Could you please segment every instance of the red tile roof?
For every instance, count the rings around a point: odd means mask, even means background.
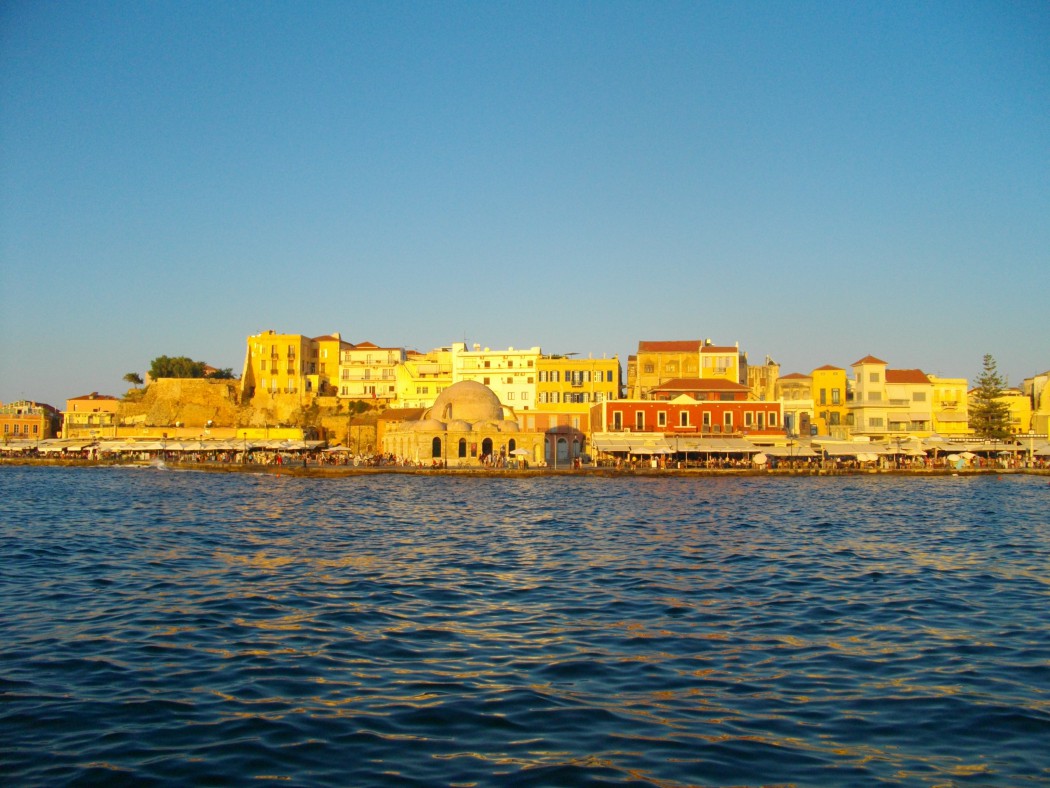
[[[881,364],[885,365],[887,362],[881,360],[871,355],[868,355],[853,364],[852,366],[856,366],[862,364]]]
[[[694,352],[700,349],[703,345],[703,340],[680,340],[676,341],[639,341],[638,348],[638,352]]]
[[[70,398],[70,401],[77,400],[117,400],[117,397],[108,395],[101,395],[95,391],[90,394]]]
[[[668,381],[655,388],[655,391],[749,391],[748,386],[724,379],[677,378]]]
[[[820,367],[813,371],[844,371],[843,369],[829,364]]]
[[[712,345],[708,346],[701,347],[701,353],[739,353],[739,348],[732,346],[715,346]]]
[[[919,369],[898,370],[892,369],[886,369],[886,382],[898,384],[913,384],[917,383],[921,384],[930,383],[929,379],[923,371]]]
[[[812,376],[799,373],[791,373],[786,375],[780,376],[779,380],[810,380]]]

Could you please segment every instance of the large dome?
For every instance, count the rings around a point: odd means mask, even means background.
[[[439,420],[446,423],[453,420],[460,420],[472,423],[483,421],[503,419],[503,409],[497,396],[489,387],[474,381],[462,381],[447,388],[437,397],[432,407],[424,414],[424,418]]]

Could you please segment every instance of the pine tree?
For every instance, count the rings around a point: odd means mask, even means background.
[[[1010,412],[1008,404],[1002,399],[1004,389],[1006,385],[1004,378],[998,373],[995,359],[989,354],[985,354],[983,361],[983,371],[976,381],[977,385],[969,409],[969,424],[976,436],[989,440],[1003,440],[1010,437]]]

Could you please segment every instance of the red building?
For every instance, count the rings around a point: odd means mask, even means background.
[[[679,378],[663,384],[651,392],[652,399],[613,400],[595,404],[591,410],[591,432],[613,432],[656,433],[666,435],[740,435],[783,436],[781,403],[750,400],[748,386],[722,379],[689,379]]]

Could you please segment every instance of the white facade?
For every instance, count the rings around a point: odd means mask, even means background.
[[[463,381],[474,381],[489,387],[497,396],[501,402],[519,412],[536,409],[536,394],[537,364],[542,350],[537,346],[526,350],[511,348],[494,351],[476,344],[469,351],[465,343],[454,343],[451,348],[452,374],[453,384]]]

